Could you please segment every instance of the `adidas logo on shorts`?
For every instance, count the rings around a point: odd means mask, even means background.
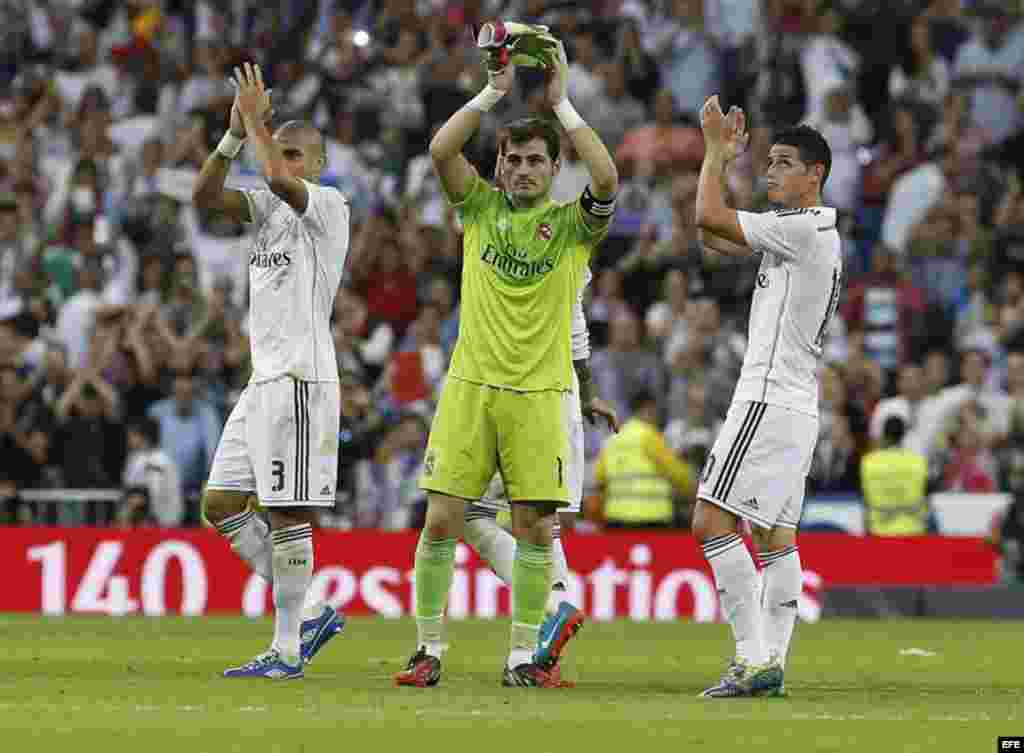
[[[742,502],[743,505],[755,510],[759,509],[759,506],[755,496],[755,498],[751,498]]]

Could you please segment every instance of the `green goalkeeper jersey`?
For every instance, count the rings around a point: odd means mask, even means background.
[[[507,196],[478,176],[464,200],[455,204],[464,228],[460,319],[458,337],[450,368],[450,375],[474,383],[522,391],[567,390],[572,388],[571,333],[572,308],[592,252],[607,233],[607,224],[591,220],[599,229],[589,227],[579,200],[563,204],[547,201],[531,208],[515,209]]]

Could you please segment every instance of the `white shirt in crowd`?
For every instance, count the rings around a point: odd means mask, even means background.
[[[150,514],[161,527],[179,527],[184,521],[185,508],[178,469],[174,462],[161,448],[135,451],[128,456],[123,477],[123,484],[126,489],[137,487],[145,488],[148,492]]]
[[[330,321],[350,242],[348,203],[337,190],[306,182],[308,202],[305,212],[300,214],[269,190],[243,190],[249,205],[251,222],[257,229],[248,258],[250,299],[249,326],[252,354],[252,384],[287,376],[304,381],[338,382],[337,362]]]
[[[836,226],[836,210],[826,206],[761,213],[738,212],[739,221],[750,248],[763,254],[753,295],[749,321],[748,345],[733,401],[756,401],[816,416],[818,412],[818,371],[829,321],[838,307],[843,275],[840,238]]]

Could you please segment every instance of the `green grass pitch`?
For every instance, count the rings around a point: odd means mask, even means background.
[[[828,621],[798,627],[787,678],[787,699],[708,701],[694,697],[719,676],[731,644],[727,625],[588,623],[572,646],[567,671],[579,683],[575,689],[541,691],[500,688],[500,669],[507,643],[507,621],[451,623],[441,686],[425,690],[393,687],[391,677],[413,650],[415,629],[411,620],[355,619],[323,651],[300,682],[224,681],[219,671],[262,650],[271,632],[271,622],[229,618],[47,618],[0,615],[0,739],[5,750],[29,753],[111,751],[197,753],[232,751],[352,751],[386,753],[395,750],[497,752],[698,751],[992,751],[998,735],[1024,735],[1024,648],[1021,626],[1014,623],[938,621]]]

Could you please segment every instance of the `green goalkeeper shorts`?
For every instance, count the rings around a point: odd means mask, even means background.
[[[513,501],[542,501],[568,504],[569,497],[567,483],[568,444],[565,426],[563,393],[555,390],[522,392],[472,383],[448,375],[431,428],[420,484],[422,489],[474,501],[483,496],[495,472],[500,471],[504,479],[508,498]]]

